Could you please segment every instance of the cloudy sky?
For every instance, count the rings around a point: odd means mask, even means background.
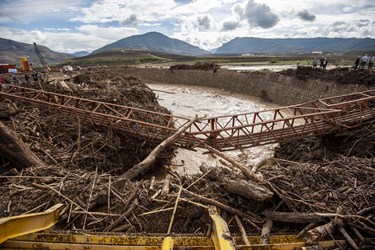
[[[198,0],[69,0],[0,0],[0,37],[28,43],[36,42],[59,52],[91,51],[118,40],[129,36],[154,31],[160,32],[170,37],[179,39],[208,50],[218,47],[236,37],[292,38],[321,37],[340,37],[375,38],[375,0]]]

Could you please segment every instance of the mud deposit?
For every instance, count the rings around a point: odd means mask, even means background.
[[[337,68],[326,70],[318,68],[314,69],[311,67],[299,67],[295,70],[289,69],[279,72],[284,75],[292,76],[305,81],[308,79],[317,79],[328,82],[334,82],[338,84],[352,84],[363,85],[371,87],[375,87],[375,73],[371,70],[364,69],[354,70],[351,68]]]
[[[206,174],[183,175],[171,167],[171,160],[176,153],[175,148],[169,148],[160,155],[150,171],[132,181],[121,178],[126,171],[144,159],[158,144],[127,136],[103,127],[95,127],[83,121],[54,112],[44,107],[0,97],[0,121],[30,148],[44,163],[39,166],[25,167],[15,166],[3,153],[0,159],[0,217],[43,211],[55,204],[63,203],[63,210],[56,228],[76,232],[166,233],[171,223],[173,233],[193,233],[199,235],[210,235],[211,222],[206,209],[209,204],[220,208],[221,215],[228,224],[232,234],[239,234],[239,228],[234,219],[234,214],[240,217],[248,235],[260,235],[266,219],[274,221],[270,234],[299,234],[305,237],[307,243],[311,244],[322,239],[343,239],[343,228],[359,247],[374,246],[372,241],[361,241],[359,236],[374,237],[375,233],[374,219],[375,199],[374,124],[340,134],[316,138],[284,142],[277,148],[274,157],[269,156],[262,161],[251,162],[246,152],[237,153],[237,159],[242,157],[247,160],[241,162],[245,169],[253,170],[256,174],[250,178],[243,172],[228,167],[232,165],[216,155],[209,156],[226,166],[219,174],[209,168],[216,165],[202,161],[200,166],[191,161],[187,167],[201,169]],[[125,70],[112,68],[87,71],[65,81],[69,89],[62,87],[57,80],[43,87],[47,90],[162,112],[170,112],[159,104],[156,94],[141,80],[127,74]],[[238,194],[224,181],[234,178],[234,183],[253,184],[257,190],[269,190],[272,195],[257,199]],[[227,108],[237,112],[230,100],[226,100]],[[170,222],[177,198],[178,204],[174,220]],[[194,113],[206,110],[193,104]],[[8,147],[1,140],[0,149]],[[160,98],[166,99],[167,93],[163,96],[157,92]],[[216,100],[210,94],[204,98]],[[38,89],[39,83],[32,86]],[[182,88],[186,91],[195,91]]]

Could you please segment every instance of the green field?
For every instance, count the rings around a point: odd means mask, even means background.
[[[229,55],[210,55],[199,57],[169,54],[165,53],[140,50],[123,50],[117,51],[104,52],[78,58],[67,60],[57,66],[69,65],[76,66],[87,66],[122,65],[146,65],[151,64],[163,66],[169,66],[177,64],[187,64],[214,63],[220,65],[243,66],[268,65],[297,65],[306,66],[311,65],[314,58],[319,58],[323,55],[304,54],[292,55],[257,55],[251,56]],[[352,55],[332,55],[328,54],[324,57],[327,57],[329,64],[332,65],[348,66],[352,65],[355,59]]]

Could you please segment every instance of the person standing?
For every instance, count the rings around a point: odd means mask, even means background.
[[[34,82],[38,82],[38,73],[37,72],[33,72],[32,75],[33,80]]]
[[[328,64],[328,62],[327,58],[324,58],[323,63],[323,69],[327,69],[326,68]]]
[[[38,76],[38,80],[39,79],[41,83],[44,83],[44,76],[42,72],[39,72],[37,76]]]
[[[30,77],[26,72],[25,74],[25,80],[27,85],[29,85]]]
[[[12,74],[12,79],[14,84],[17,85],[19,84],[17,83],[19,83],[17,78],[16,75]]]
[[[324,59],[323,55],[320,60],[320,68],[323,68]]]
[[[371,70],[373,66],[374,58],[374,56],[372,56],[369,58],[368,65],[368,69]]]
[[[314,58],[313,62],[312,63],[314,69],[317,68],[317,58]]]
[[[369,59],[367,54],[364,54],[366,55],[362,57],[360,64],[360,69],[364,69],[368,61],[368,59]]]
[[[360,62],[361,60],[361,58],[362,57],[358,56],[355,61],[354,65],[354,69],[357,70]]]

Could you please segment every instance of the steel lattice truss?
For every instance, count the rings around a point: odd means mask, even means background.
[[[312,136],[333,132],[338,130],[360,126],[375,120],[375,89],[367,91],[321,99],[307,103],[274,109],[248,113],[207,118],[201,119],[190,126],[175,144],[185,148],[203,147],[207,144],[221,151],[245,148],[278,142],[282,139]],[[52,108],[58,111],[77,118],[82,122],[89,122],[98,126],[107,126],[114,130],[121,131],[129,135],[156,141],[161,141],[172,135],[181,127],[189,122],[189,118],[151,111],[125,106],[65,95],[12,85],[1,88],[0,96],[30,102]]]

